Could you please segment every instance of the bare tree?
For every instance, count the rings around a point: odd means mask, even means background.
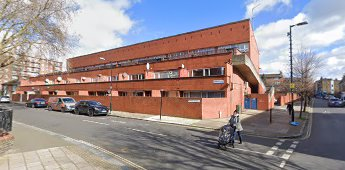
[[[317,73],[322,66],[321,59],[311,51],[305,50],[300,52],[299,52],[295,58],[293,60],[293,66],[294,74],[296,85],[296,92],[300,94],[301,96],[301,102],[300,119],[302,116],[302,110],[303,100],[304,102],[303,112],[307,111],[306,110],[306,107],[309,102],[310,98],[313,93],[314,78],[316,77]]]
[[[14,63],[22,61],[26,56],[55,57],[61,56],[67,53],[75,43],[76,37],[69,34],[67,29],[68,21],[70,21],[73,13],[79,8],[72,0],[0,0],[0,68],[5,67]]]

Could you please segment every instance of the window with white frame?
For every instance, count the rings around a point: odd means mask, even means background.
[[[157,72],[154,73],[154,77],[155,79],[168,78],[177,78],[179,77],[178,70],[173,70],[169,71],[165,71]]]
[[[181,93],[181,97],[188,98],[224,98],[225,96],[225,92],[223,91],[184,91]]]
[[[210,68],[198,69],[192,70],[192,77],[198,77],[209,76],[213,76],[224,75],[224,67],[219,67],[215,68]]]
[[[145,76],[143,75],[145,74],[134,74],[136,75],[131,75],[130,78],[130,80],[143,80]]]

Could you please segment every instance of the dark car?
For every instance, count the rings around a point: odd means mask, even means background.
[[[26,103],[26,106],[29,107],[36,108],[41,107],[45,107],[43,108],[47,107],[48,103],[45,99],[41,98],[35,98],[31,100]]]
[[[329,98],[328,105],[330,107],[341,107],[343,103],[340,99],[334,98],[330,99]]]
[[[83,100],[78,102],[77,102],[75,106],[74,113],[77,114],[86,114],[90,116],[99,115],[107,115],[109,111],[109,109],[105,106],[100,103],[100,102],[88,100]]]

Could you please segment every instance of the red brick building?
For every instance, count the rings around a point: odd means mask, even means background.
[[[43,75],[31,78],[27,81],[23,82],[18,90],[21,94],[33,93],[45,97],[52,95],[64,95],[73,96],[76,100],[87,99],[92,99],[100,101],[105,104],[112,102],[113,110],[153,114],[160,114],[199,119],[225,117],[234,111],[237,105],[243,105],[245,96],[255,93],[262,95],[258,101],[258,109],[268,109],[270,105],[268,95],[264,95],[265,87],[259,75],[259,54],[253,31],[249,19],[209,28],[168,37],[95,53],[67,59],[68,71],[64,73],[52,75]],[[112,98],[111,102],[108,94],[111,90]]]

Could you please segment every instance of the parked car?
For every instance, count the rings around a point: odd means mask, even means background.
[[[343,103],[340,99],[334,98],[330,99],[329,98],[328,105],[330,107],[340,107],[344,104]]]
[[[74,112],[76,114],[86,114],[90,116],[99,115],[107,115],[109,111],[109,109],[105,106],[100,103],[100,102],[89,100],[83,100],[81,101],[80,101],[76,104]]]
[[[35,108],[40,107],[45,107],[43,108],[47,107],[48,103],[45,99],[41,98],[35,98],[31,100],[26,103],[26,106],[29,107]]]
[[[49,111],[56,110],[60,110],[61,112],[72,111],[74,110],[76,102],[73,98],[69,97],[50,97],[48,100],[48,109]]]
[[[10,97],[8,96],[1,96],[0,99],[0,103],[10,103]]]

